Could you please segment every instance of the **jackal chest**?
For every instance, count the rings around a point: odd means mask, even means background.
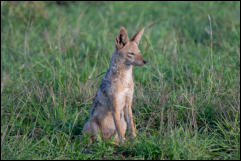
[[[133,95],[134,88],[133,90],[133,84],[127,84],[126,86],[118,90],[117,94],[116,92],[117,103],[118,101],[119,110],[123,110],[123,109],[128,103],[127,101],[131,99],[132,99]]]

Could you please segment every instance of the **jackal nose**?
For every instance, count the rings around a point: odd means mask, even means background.
[[[146,64],[148,62],[145,60],[143,60],[143,63]]]

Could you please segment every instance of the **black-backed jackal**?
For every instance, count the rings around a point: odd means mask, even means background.
[[[144,31],[144,27],[129,40],[127,32],[125,28],[121,27],[115,42],[116,47],[111,60],[110,66],[102,80],[100,87],[97,92],[93,102],[92,108],[90,113],[89,120],[85,124],[83,130],[84,133],[88,133],[93,135],[94,139],[97,135],[99,129],[103,139],[107,139],[113,136],[117,131],[118,137],[116,134],[115,141],[122,144],[125,139],[125,135],[126,129],[128,127],[131,137],[136,137],[135,127],[134,126],[132,112],[132,103],[134,87],[132,72],[133,65],[140,66],[146,64],[146,62],[141,55],[138,46],[141,38]]]

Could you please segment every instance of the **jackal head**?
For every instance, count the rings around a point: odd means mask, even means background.
[[[129,40],[127,31],[126,30],[124,27],[121,27],[119,32],[117,36],[115,41],[116,49],[116,53],[126,65],[134,65],[141,66],[147,63],[147,61],[141,56],[140,51],[138,47],[140,40],[144,31],[144,27],[138,32]]]

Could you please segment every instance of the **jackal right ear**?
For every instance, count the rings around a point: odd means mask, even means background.
[[[123,27],[121,27],[117,37],[116,38],[115,43],[117,48],[120,49],[124,47],[129,41],[128,34],[125,28]]]

